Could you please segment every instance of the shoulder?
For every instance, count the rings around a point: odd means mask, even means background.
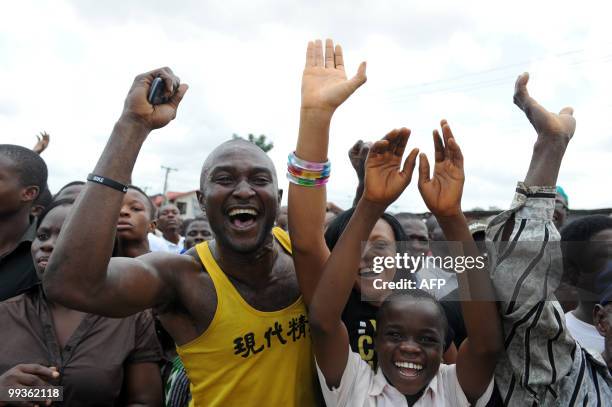
[[[365,361],[362,360],[358,353],[352,352],[349,347],[347,362],[338,387],[330,388],[327,385],[323,374],[317,363],[317,371],[324,398],[328,406],[344,406],[363,405],[365,400],[373,393],[381,392],[386,384],[384,377],[381,373],[379,378]]]

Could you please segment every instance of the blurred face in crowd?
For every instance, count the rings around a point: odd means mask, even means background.
[[[172,204],[167,204],[160,207],[159,215],[157,221],[157,226],[160,230],[164,232],[169,231],[175,231],[180,229],[181,225],[180,211],[176,205]]]
[[[374,302],[376,305],[380,304],[389,293],[389,291],[375,288],[374,283],[376,279],[381,279],[388,282],[393,281],[396,270],[394,266],[390,268],[383,267],[383,271],[379,273],[373,271],[373,262],[375,257],[394,257],[396,254],[396,245],[395,236],[391,227],[384,219],[379,219],[371,232],[365,247],[365,251],[360,262],[359,274],[356,279],[355,286],[356,290],[360,292],[363,300]]]
[[[424,222],[418,219],[404,218],[400,218],[399,221],[403,228],[408,240],[407,245],[407,249],[410,255],[415,256],[419,256],[422,254],[427,254],[429,251],[429,236],[427,227]]]
[[[117,237],[124,240],[141,241],[147,239],[147,234],[155,229],[155,223],[152,218],[151,208],[147,198],[142,195],[139,191],[133,189],[129,189],[124,196],[121,207],[117,224]]]
[[[260,148],[249,142],[237,140],[225,143],[212,152],[204,166],[201,179],[201,190],[197,195],[207,216],[217,242],[234,251],[242,253],[250,253],[262,248],[267,239],[271,243],[271,230],[277,218],[280,198],[277,187],[276,174],[272,161]]]
[[[212,231],[210,225],[207,220],[203,220],[198,219],[191,222],[188,226],[185,233],[185,249],[189,249],[194,246],[202,242],[213,239]]]
[[[580,262],[578,276],[577,287],[590,292],[595,292],[595,281],[601,272],[612,265],[612,229],[605,229],[591,236],[587,244],[579,244],[583,251],[580,255]]]
[[[388,381],[403,394],[409,396],[420,396],[420,392],[425,388],[437,373],[443,355],[444,329],[439,307],[431,300],[419,298],[400,298],[385,303],[378,316],[375,346],[377,352],[379,365]]]
[[[31,246],[31,252],[38,277],[41,279],[46,267],[64,222],[72,207],[71,204],[57,206],[49,211],[37,229],[36,237]]]
[[[603,355],[608,367],[612,369],[612,303],[609,303],[604,306],[600,305],[596,305],[593,312],[593,318],[594,324],[598,332],[604,337],[605,341],[604,351]]]
[[[562,229],[561,228],[565,223],[567,218],[568,212],[568,204],[564,197],[557,192],[555,202],[555,207],[553,215],[553,222],[557,229]]]
[[[69,199],[76,200],[76,199],[85,186],[85,184],[75,184],[67,187],[61,190],[54,199],[55,200]]]
[[[0,216],[10,215],[16,213],[22,209],[24,204],[34,201],[38,195],[38,188],[31,186],[24,186],[19,182],[18,175],[14,161],[0,153]]]

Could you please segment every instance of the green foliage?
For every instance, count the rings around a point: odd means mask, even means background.
[[[248,133],[248,137],[246,140],[257,145],[259,147],[266,153],[272,149],[274,145],[273,142],[267,142],[266,135],[262,134],[256,137],[255,135],[250,133],[249,135]],[[245,139],[237,134],[233,134],[232,138],[235,139]]]

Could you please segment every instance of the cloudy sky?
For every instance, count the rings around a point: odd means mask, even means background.
[[[535,133],[512,101],[514,79],[523,71],[531,72],[530,91],[544,106],[556,111],[567,105],[574,106],[578,124],[559,181],[569,194],[571,208],[611,207],[612,129],[609,122],[612,110],[612,26],[609,21],[612,9],[604,3],[524,1],[502,2],[470,1],[268,1],[21,1],[5,5],[0,16],[0,142],[34,146],[36,132],[46,130],[53,138],[43,155],[50,169],[49,184],[53,192],[69,180],[82,179],[91,171],[122,108],[123,99],[135,75],[167,64],[190,86],[175,122],[149,136],[136,165],[132,181],[153,193],[162,191],[163,182],[162,164],[179,169],[169,175],[170,191],[185,191],[197,188],[200,167],[210,150],[233,135],[264,134],[274,142],[273,157],[283,189],[288,185],[283,174],[287,155],[295,146],[298,125],[300,80],[307,40],[331,37],[344,46],[347,71],[352,76],[361,60],[368,61],[368,82],[337,111],[332,124],[330,154],[333,169],[327,197],[345,208],[351,202],[356,182],[346,152],[357,139],[375,140],[392,128],[406,126],[414,131],[410,143],[431,155],[431,131],[443,117],[450,123],[467,159],[464,209],[508,206],[515,181],[524,177]],[[414,183],[393,206],[392,211],[425,211]]]

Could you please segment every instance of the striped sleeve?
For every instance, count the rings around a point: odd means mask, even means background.
[[[579,401],[581,405],[602,405],[595,401],[601,398],[601,383],[606,383],[608,394],[610,387],[610,374],[597,357],[588,353],[579,346],[566,329],[564,315],[554,295],[562,274],[562,261],[559,234],[552,221],[555,201],[555,187],[527,187],[519,183],[511,208],[492,220],[487,231],[487,238],[492,280],[499,300],[505,340],[505,352],[497,368],[495,379],[505,405],[573,405]]]

